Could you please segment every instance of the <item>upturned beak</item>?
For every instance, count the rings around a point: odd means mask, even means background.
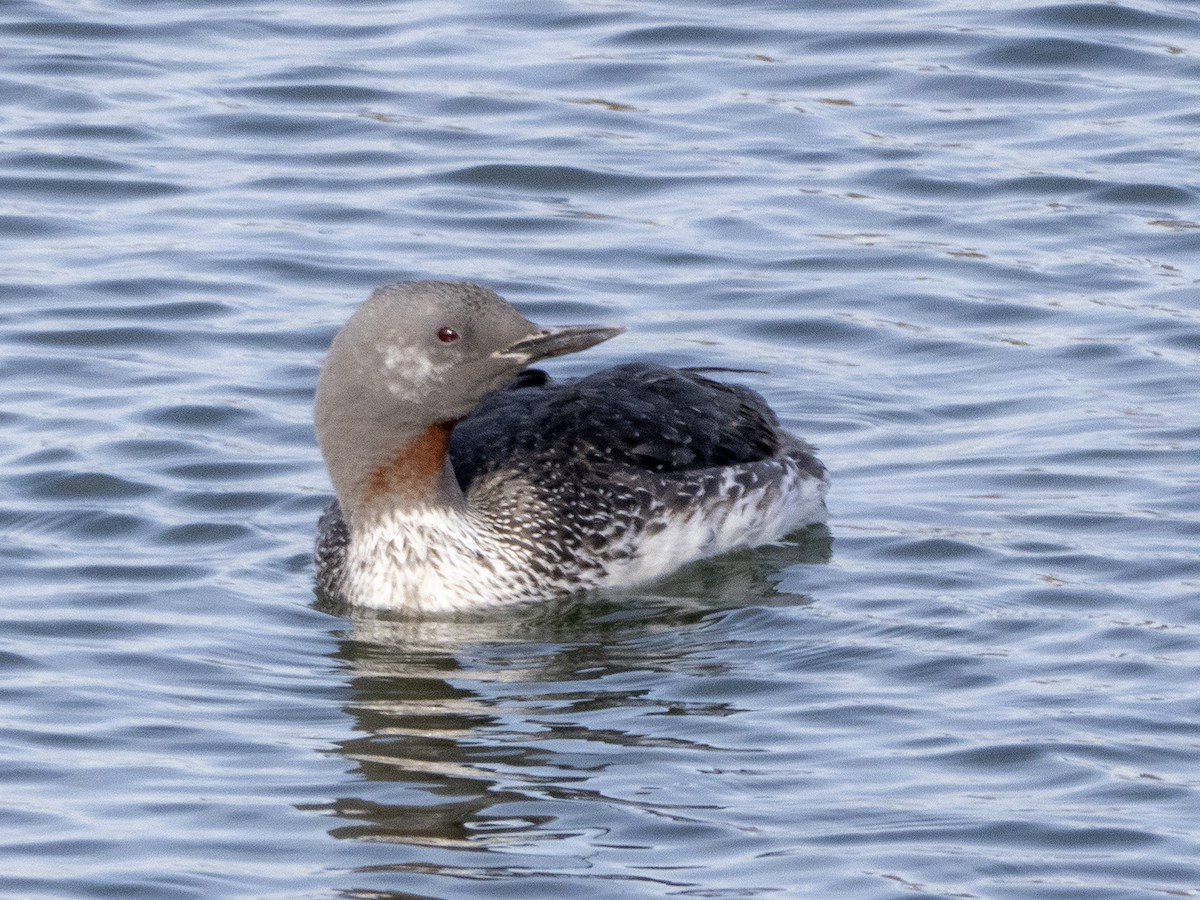
[[[549,358],[582,351],[623,333],[625,329],[620,327],[580,325],[551,328],[544,328],[533,334],[520,339],[492,355],[496,358],[509,359],[521,365]]]

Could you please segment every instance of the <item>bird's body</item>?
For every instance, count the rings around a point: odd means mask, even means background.
[[[355,401],[355,392],[326,380],[347,381],[341,358],[327,363],[318,394],[318,430],[339,498],[321,518],[316,553],[318,585],[326,593],[368,607],[430,613],[554,597],[580,590],[630,586],[649,581],[696,559],[776,540],[793,529],[825,519],[826,471],[807,444],[784,431],[762,397],[747,388],[724,384],[696,372],[646,364],[621,365],[574,381],[552,381],[542,372],[512,364],[503,385],[459,391],[451,372],[447,388],[455,403],[433,401],[403,379],[368,400],[363,422],[341,404]],[[573,329],[547,333],[521,318],[534,337],[500,337],[492,356],[516,345],[530,360],[582,348],[617,333],[615,329]],[[427,306],[425,294],[460,291],[485,300],[487,308],[504,301],[474,286],[418,283],[382,289],[371,299],[403,327],[406,302]],[[377,341],[365,330],[367,353],[350,362],[351,381],[370,376],[374,362],[386,366],[394,334]],[[409,344],[407,358],[441,350]],[[432,366],[420,357],[409,368],[419,376]],[[349,442],[330,435],[330,427],[354,433]],[[391,440],[375,440],[377,427],[396,432]],[[562,351],[565,333],[574,344]]]

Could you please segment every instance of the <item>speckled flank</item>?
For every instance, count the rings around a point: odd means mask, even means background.
[[[528,466],[491,472],[472,485],[465,508],[413,507],[382,495],[356,520],[354,541],[334,505],[327,514],[318,551],[318,571],[323,573],[322,589],[359,605],[431,613],[502,603],[545,599],[587,589],[629,587],[666,575],[688,562],[736,549],[772,542],[798,527],[824,520],[827,480],[809,452],[799,447],[778,458],[735,466],[664,475],[607,468],[584,470],[577,464],[558,465],[546,459],[530,460]]]

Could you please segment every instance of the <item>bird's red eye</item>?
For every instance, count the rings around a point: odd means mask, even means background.
[[[451,343],[459,339],[460,335],[456,330],[450,327],[442,327],[437,334],[438,339],[445,343]]]

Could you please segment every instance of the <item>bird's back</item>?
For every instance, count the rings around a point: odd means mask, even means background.
[[[615,468],[662,475],[749,464],[789,454],[817,479],[825,470],[808,445],[784,431],[761,395],[743,386],[715,381],[694,370],[678,370],[644,362],[616,366],[574,381],[552,381],[540,370],[527,370],[514,384],[487,397],[453,432],[450,451],[455,473],[465,492],[480,475],[506,468],[526,468],[533,460],[572,460],[600,472]]]

